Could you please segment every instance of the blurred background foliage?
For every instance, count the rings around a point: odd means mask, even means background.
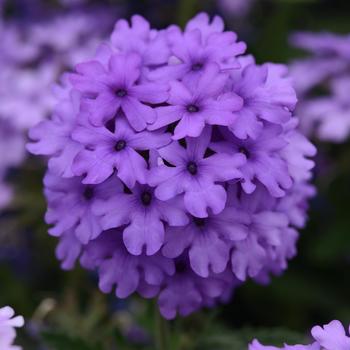
[[[11,305],[27,319],[26,329],[20,331],[18,342],[26,349],[79,350],[145,349],[154,350],[159,342],[167,341],[172,350],[246,350],[248,341],[257,336],[262,342],[281,345],[284,340],[291,343],[304,340],[305,333],[312,325],[324,323],[334,319],[340,319],[346,324],[350,323],[350,263],[350,202],[350,142],[341,145],[317,144],[319,151],[315,176],[318,195],[312,202],[309,224],[301,233],[297,255],[283,276],[272,278],[271,284],[263,286],[250,282],[239,288],[230,303],[166,325],[161,321],[152,302],[142,300],[136,297],[125,301],[117,300],[113,295],[107,296],[98,292],[96,276],[78,268],[69,272],[62,271],[54,255],[56,240],[47,235],[47,228],[44,223],[45,202],[41,192],[44,163],[37,159],[29,158],[21,168],[12,171],[9,175],[9,180],[15,186],[16,196],[10,207],[0,215],[0,278],[1,284],[0,305]],[[223,11],[215,0],[139,0],[119,1],[108,0],[108,4],[121,7],[126,18],[135,13],[142,14],[157,27],[163,27],[174,22],[182,25],[198,11],[222,14],[228,28],[237,31],[241,39],[248,43],[248,51],[254,54],[259,62],[270,61],[286,63],[304,54],[288,46],[288,36],[294,30],[350,32],[350,0],[256,0],[248,14],[244,17]],[[6,11],[17,11],[18,1],[13,0]],[[58,7],[54,0],[50,4]]]

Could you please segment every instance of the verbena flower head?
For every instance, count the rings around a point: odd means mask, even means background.
[[[350,338],[347,333],[342,324],[339,321],[335,320],[321,327],[322,326],[317,326],[313,327],[311,331],[312,337],[314,341],[308,345],[286,345],[282,348],[271,346],[265,346],[260,344],[258,340],[254,340],[249,346],[249,350],[346,350],[350,348]]]
[[[294,61],[291,65],[291,71],[296,89],[300,97],[300,103],[298,109],[298,113],[301,117],[301,128],[303,132],[309,135],[314,135],[321,140],[339,143],[345,141],[348,137],[350,133],[350,104],[346,92],[350,85],[350,35],[338,35],[326,32],[324,33],[297,33],[292,36],[291,41],[293,45],[310,52],[311,56],[304,59]]]
[[[0,309],[0,348],[3,350],[21,350],[22,348],[18,346],[13,345],[14,339],[15,341],[16,333],[15,328],[22,327],[24,324],[24,320],[22,316],[15,316],[14,310],[11,307],[7,306]]]
[[[101,46],[94,57],[77,65],[75,73],[63,76],[61,87],[56,87],[57,105],[52,118],[39,124],[30,131],[31,142],[27,148],[33,153],[49,157],[47,174],[44,181],[48,207],[46,221],[51,225],[50,234],[61,238],[56,252],[65,269],[72,268],[78,258],[84,267],[99,271],[101,291],[109,292],[114,289],[117,296],[123,298],[137,292],[146,298],[157,297],[161,313],[167,318],[188,314],[204,306],[212,306],[227,299],[234,288],[249,278],[266,284],[270,273],[279,274],[287,267],[287,260],[294,256],[298,230],[304,225],[308,200],[315,192],[308,182],[313,163],[309,158],[315,154],[315,149],[297,129],[298,120],[293,116],[296,98],[284,66],[271,64],[257,65],[251,56],[242,56],[246,46],[231,32],[225,32],[222,20],[217,16],[211,21],[203,12],[190,21],[183,33],[176,25],[160,31],[152,29],[147,21],[139,16],[133,16],[130,23],[124,20],[117,21],[110,40]]]

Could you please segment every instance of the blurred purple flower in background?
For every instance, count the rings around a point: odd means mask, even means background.
[[[16,333],[15,328],[22,327],[24,324],[24,320],[22,316],[15,316],[14,310],[11,307],[7,306],[0,309],[0,346],[1,350],[21,350],[22,348],[18,346],[13,345],[14,339],[15,341]]]
[[[11,197],[11,189],[2,182],[5,181],[6,172],[8,168],[18,166],[22,161],[25,155],[25,139],[21,131],[12,126],[7,120],[0,120],[0,189],[1,187],[0,196],[0,209],[6,205],[9,201]]]
[[[292,35],[291,40],[292,45],[310,52],[312,56],[292,62],[290,66],[291,73],[300,101],[298,105],[297,113],[301,119],[301,130],[307,135],[313,135],[321,140],[339,143],[344,141],[349,137],[350,131],[350,104],[347,92],[350,86],[350,35],[339,35],[325,32],[323,33],[312,33],[303,32]]]
[[[249,350],[348,350],[350,347],[350,338],[347,334],[342,324],[339,321],[335,320],[327,324],[322,327],[320,326],[316,326],[312,328],[311,332],[314,342],[309,345],[286,345],[282,348],[271,346],[265,346],[260,344],[258,340],[254,340],[249,346]]]
[[[234,17],[239,17],[247,15],[253,5],[255,1],[256,0],[218,0],[219,7],[221,8],[224,13],[228,13],[230,15]]]
[[[52,114],[55,99],[52,93],[52,85],[64,70],[72,69],[76,63],[93,54],[98,44],[112,27],[112,18],[115,18],[108,8],[88,8],[84,10],[79,9],[63,12],[56,11],[53,15],[45,13],[45,16],[27,16],[25,20],[17,18],[3,18],[0,24],[0,132],[1,138],[0,143],[5,142],[6,147],[0,147],[1,152],[0,169],[0,182],[2,182],[10,167],[18,166],[24,158],[24,145],[26,141],[26,133],[29,128]],[[10,200],[10,189],[2,185],[0,207]]]
[[[294,257],[298,231],[305,224],[308,199],[314,195],[314,189],[309,184],[313,162],[307,158],[315,156],[315,147],[297,130],[298,120],[292,115],[297,99],[285,66],[271,64],[257,65],[252,57],[242,55],[246,47],[233,32],[226,32],[221,18],[215,17],[212,21],[202,12],[189,22],[183,32],[176,25],[159,31],[150,28],[149,23],[140,16],[133,16],[130,24],[124,20],[117,21],[110,40],[99,48],[95,56],[78,64],[74,73],[63,76],[61,85],[55,88],[57,103],[52,118],[41,122],[30,131],[31,142],[27,147],[32,153],[49,157],[48,172],[45,178],[45,192],[48,203],[46,222],[52,225],[50,233],[61,238],[56,253],[65,269],[72,268],[79,257],[82,266],[98,271],[101,291],[108,292],[115,288],[117,297],[124,298],[136,291],[146,298],[157,297],[162,316],[170,319],[228,299],[236,286],[250,278],[262,283],[268,283],[270,273],[279,274],[287,267],[287,260]]]

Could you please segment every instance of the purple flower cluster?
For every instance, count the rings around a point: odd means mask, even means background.
[[[49,18],[30,18],[26,21],[11,18],[7,18],[0,22],[0,125],[0,208],[6,205],[10,199],[11,190],[5,183],[5,177],[10,167],[17,166],[22,162],[25,156],[25,142],[27,129],[49,116],[52,112],[55,100],[51,92],[51,87],[64,69],[73,69],[75,64],[93,53],[101,39],[112,25],[111,16],[106,10],[86,11],[76,11],[58,14]]]
[[[267,283],[269,273],[277,274],[286,268],[288,259],[294,255],[298,228],[304,226],[307,204],[315,189],[308,184],[313,163],[309,158],[315,154],[315,148],[297,130],[298,121],[293,115],[296,97],[284,66],[272,64],[257,65],[251,56],[243,56],[245,44],[238,41],[235,33],[224,31],[223,21],[217,16],[211,21],[203,12],[190,21],[183,32],[176,25],[160,31],[152,29],[143,17],[133,16],[130,23],[124,20],[118,21],[109,41],[99,48],[95,57],[76,66],[76,73],[63,76],[61,85],[55,89],[58,102],[52,118],[39,124],[30,131],[32,142],[27,146],[31,153],[48,156],[48,171],[44,181],[48,208],[45,221],[51,225],[50,234],[60,238],[57,255],[65,269],[72,268],[79,257],[83,267],[98,270],[100,289],[104,292],[114,291],[122,299],[136,292],[146,298],[157,297],[162,315],[169,319],[227,299],[235,286],[250,278]]]
[[[330,33],[296,33],[291,38],[291,42],[295,46],[311,52],[312,56],[307,58],[294,61],[291,65],[291,73],[293,77],[295,86],[301,100],[297,112],[301,117],[301,128],[306,135],[314,135],[321,140],[339,143],[345,141],[349,137],[350,131],[350,103],[346,92],[350,86],[350,35],[338,35]],[[324,92],[319,95],[319,91]]]
[[[249,345],[249,350],[348,350],[350,347],[350,338],[347,334],[342,324],[339,321],[335,320],[324,326],[316,326],[312,328],[311,332],[314,342],[308,345],[286,345],[282,348],[271,346],[265,346],[260,344],[259,341],[255,340]]]
[[[14,317],[14,311],[11,307],[7,306],[7,307],[0,308],[0,350],[21,350],[22,348],[18,346],[13,345],[14,339],[15,341],[16,333],[15,328],[22,327],[24,324],[24,320],[22,316],[18,316]]]

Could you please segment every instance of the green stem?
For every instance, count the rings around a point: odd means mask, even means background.
[[[169,329],[167,321],[162,317],[159,311],[158,306],[156,303],[155,308],[155,334],[156,350],[170,350],[169,337]]]

